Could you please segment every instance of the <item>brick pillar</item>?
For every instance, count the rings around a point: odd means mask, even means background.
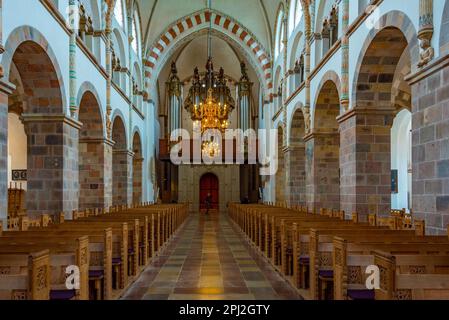
[[[3,225],[3,228],[6,228],[7,224],[8,198],[7,172],[8,168],[8,152],[7,148],[8,142],[8,96],[12,93],[13,89],[10,84],[0,81],[0,221]]]
[[[447,65],[448,57],[432,65],[432,73],[417,74],[415,78],[411,78],[413,103],[412,118],[412,193],[412,205],[413,215],[419,219],[426,219],[426,234],[446,234],[446,229],[449,224],[449,83],[449,69]]]
[[[109,149],[112,147],[112,141],[105,139],[85,138],[80,140],[79,147],[80,158],[79,163],[79,175],[80,193],[79,206],[80,210],[88,208],[108,208],[112,203],[111,198],[112,190],[110,185],[111,179],[111,162],[112,158],[107,155],[111,153]]]
[[[63,115],[33,114],[23,114],[22,117],[27,135],[28,150],[27,173],[28,180],[26,184],[28,188],[26,198],[28,216],[38,216],[45,213],[49,214],[63,212],[69,217],[72,211],[78,208],[79,193],[78,166],[78,144],[80,123]]]
[[[391,128],[394,117],[393,112],[388,110],[352,110],[338,118],[340,125],[340,157],[341,179],[341,209],[345,211],[348,216],[355,212],[359,213],[362,220],[366,220],[369,213],[373,213],[383,216],[390,214],[391,204]]]
[[[336,209],[340,209],[340,188],[339,165],[339,137],[338,133],[311,133],[305,137],[306,145],[306,183],[307,205],[310,208],[316,208],[317,210],[321,208]]]
[[[139,159],[135,157],[133,160],[133,177],[132,181],[133,185],[132,191],[133,189],[133,204],[140,204],[142,201],[142,190],[143,186],[142,183],[143,178],[142,174],[143,166],[144,159],[140,157]]]
[[[132,179],[133,161],[134,153],[128,150],[113,150],[112,165],[113,187],[112,186],[113,198],[113,205],[127,205],[132,204],[132,199],[133,195],[132,188]]]
[[[306,205],[306,193],[305,170],[305,149],[303,145],[301,146],[290,146],[286,151],[284,156],[285,158],[286,182],[286,197],[289,205]]]

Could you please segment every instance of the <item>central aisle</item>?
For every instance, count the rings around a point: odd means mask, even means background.
[[[269,264],[262,259],[245,241],[236,227],[232,226],[226,214],[217,214],[203,215],[195,214],[189,218],[184,226],[158,258],[145,270],[141,276],[124,295],[123,299],[168,300],[176,299],[189,300],[236,300],[240,299],[249,300],[300,299],[293,288],[278,275]]]

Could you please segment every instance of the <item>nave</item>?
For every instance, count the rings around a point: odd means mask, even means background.
[[[161,254],[142,274],[124,295],[122,299],[141,300],[255,300],[300,299],[300,297],[290,285],[284,281],[265,259],[250,246],[242,234],[231,221],[227,214],[212,213],[208,215],[202,214],[192,214],[167,247]]]

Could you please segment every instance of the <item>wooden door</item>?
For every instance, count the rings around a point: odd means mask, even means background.
[[[201,177],[200,184],[200,211],[207,208],[206,207],[205,201],[208,194],[210,194],[212,198],[211,209],[219,209],[219,181],[217,176],[211,173],[207,173]]]

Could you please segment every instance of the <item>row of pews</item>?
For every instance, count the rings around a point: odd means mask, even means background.
[[[396,212],[389,217],[378,217],[370,215],[367,222],[360,222],[358,214],[352,213],[352,220],[346,220],[344,211],[322,209],[317,212],[308,212],[306,207],[289,208],[282,206],[255,204],[248,205],[238,204],[229,204],[229,216],[243,232],[248,239],[297,290],[304,298],[315,300],[359,300],[363,299],[392,300],[449,299],[449,241],[447,236],[425,236],[425,221],[411,221],[404,215]]]
[[[25,217],[21,218],[18,229],[14,231],[3,231],[0,224],[0,300],[109,300],[119,298],[129,286],[152,260],[157,258],[160,252],[183,223],[188,215],[188,207],[182,204],[152,205],[146,204],[141,206],[127,207],[112,207],[108,210],[96,209],[73,213],[73,220],[66,220],[63,214],[51,217],[44,215],[37,219]]]

